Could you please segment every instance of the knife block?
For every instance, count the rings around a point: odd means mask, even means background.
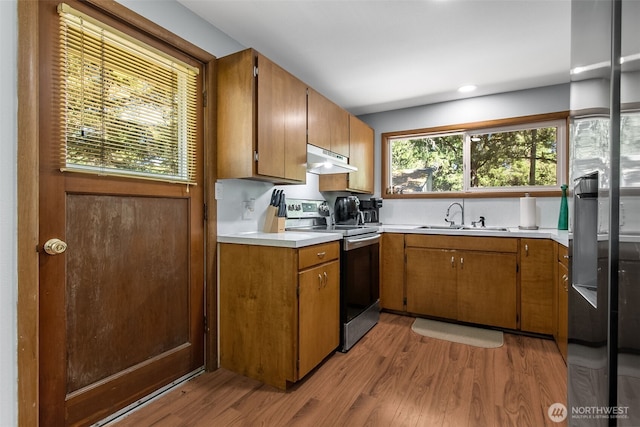
[[[264,222],[263,232],[268,233],[279,233],[285,231],[285,223],[286,217],[277,217],[278,209],[276,206],[268,206],[265,218],[265,224]]]

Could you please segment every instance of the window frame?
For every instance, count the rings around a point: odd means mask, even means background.
[[[409,130],[381,133],[381,156],[382,162],[381,173],[381,198],[393,199],[454,198],[485,198],[508,197],[522,197],[526,193],[538,197],[556,197],[561,195],[560,185],[568,183],[569,163],[569,111],[558,112],[502,119]],[[557,186],[533,186],[511,187],[468,188],[469,178],[466,173],[470,164],[470,143],[469,138],[465,138],[463,150],[464,186],[463,191],[430,192],[420,193],[396,194],[389,191],[391,184],[391,141],[400,138],[407,138],[431,134],[469,133],[488,131],[504,131],[542,127],[548,123],[562,121],[562,134],[563,140],[558,142],[557,153],[557,175],[559,179]]]

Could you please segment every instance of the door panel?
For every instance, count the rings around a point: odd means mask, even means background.
[[[67,322],[67,391],[72,392],[161,354],[189,341],[189,328],[188,199],[152,198],[86,195],[67,195],[67,267],[66,290]]]

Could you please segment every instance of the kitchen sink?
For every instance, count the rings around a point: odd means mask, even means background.
[[[438,225],[426,225],[417,227],[415,228],[419,229],[424,229],[443,230],[455,230],[462,229],[462,226],[458,226]]]
[[[509,230],[508,228],[504,227],[479,227],[465,226],[460,228],[463,230],[482,231],[499,231],[508,232]]]
[[[458,225],[454,226],[440,225],[425,225],[416,227],[417,229],[434,230],[445,230],[454,231],[458,230],[465,231],[487,231],[487,232],[491,231],[496,232],[496,231],[507,232],[510,230],[505,227],[482,227],[462,226]]]

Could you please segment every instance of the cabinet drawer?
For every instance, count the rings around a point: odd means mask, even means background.
[[[311,246],[299,249],[299,271],[316,265],[334,260],[339,258],[340,250],[339,241]]]
[[[559,244],[558,245],[558,262],[562,263],[564,266],[568,268],[568,260],[569,262],[568,255],[568,248],[563,245]]]
[[[444,235],[432,235],[406,234],[406,247],[417,247],[443,249],[470,250],[477,250],[489,252],[517,252],[518,242],[516,238],[494,237],[458,236]]]

